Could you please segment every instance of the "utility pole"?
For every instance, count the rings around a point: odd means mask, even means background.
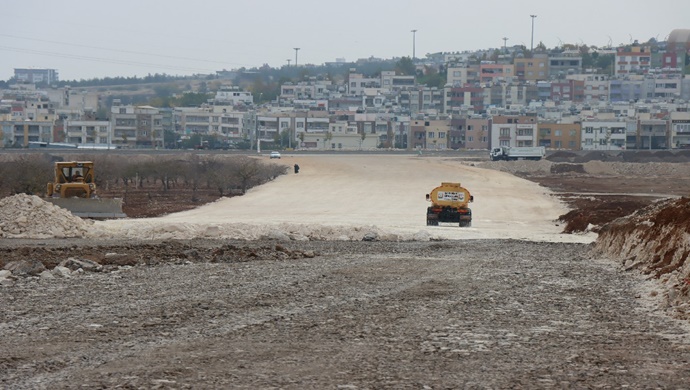
[[[295,52],[295,66],[299,65],[298,64],[298,50],[299,52],[300,48],[294,48]]]
[[[534,44],[533,46],[534,40],[534,19],[538,16],[533,14],[530,16],[532,20],[531,27],[532,25],[531,34],[531,46],[530,50],[532,57],[533,55],[533,50]]]
[[[411,30],[411,31],[413,34],[413,51],[412,60],[414,63],[416,56],[415,50],[416,40],[416,32],[419,30],[415,29]]]

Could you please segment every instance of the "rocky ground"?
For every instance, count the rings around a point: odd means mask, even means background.
[[[686,200],[667,200],[643,210],[661,194],[685,195],[688,165],[677,162],[650,161],[645,165],[623,161],[582,160],[582,156],[558,156],[554,161],[498,163],[467,161],[477,165],[508,171],[559,191],[559,196],[581,207],[563,217],[566,230],[597,229],[601,237],[594,245],[495,240],[385,242],[373,241],[123,241],[52,238],[69,227],[53,226],[41,240],[3,239],[0,245],[0,327],[0,386],[8,388],[425,388],[685,388],[690,380],[690,328],[686,317],[688,287],[683,284],[688,271],[687,221],[690,217]],[[627,220],[605,223],[634,211]],[[89,229],[79,221],[72,221],[76,229]],[[28,214],[18,217],[27,223],[35,217]]]

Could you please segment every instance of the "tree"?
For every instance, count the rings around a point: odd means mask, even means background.
[[[360,150],[362,150],[362,147],[365,140],[367,136],[366,132],[365,131],[361,131],[363,132],[360,135]]]
[[[416,74],[415,70],[415,66],[410,57],[402,57],[395,65],[395,71],[403,75],[414,75]]]

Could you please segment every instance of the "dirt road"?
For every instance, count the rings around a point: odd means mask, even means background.
[[[290,166],[297,162],[301,168],[300,173],[283,176],[268,184],[251,190],[245,196],[226,199],[192,210],[154,219],[111,221],[99,224],[106,230],[105,236],[188,238],[242,238],[255,239],[273,231],[310,237],[361,239],[362,235],[373,229],[384,236],[394,235],[402,239],[426,237],[445,239],[474,239],[509,238],[542,241],[573,242],[593,242],[595,235],[561,235],[562,228],[556,224],[556,218],[567,211],[566,207],[544,187],[504,172],[473,167],[460,159],[406,155],[398,156],[376,155],[332,155],[292,156],[287,154],[279,162]],[[445,181],[459,181],[474,194],[472,228],[459,229],[455,226],[427,227],[425,223],[427,202],[424,195]]]
[[[409,156],[287,156],[280,163],[301,165],[301,173],[287,175],[242,196],[160,219],[95,223],[96,239],[0,240],[1,262],[22,261],[34,266],[0,282],[0,387],[16,389],[95,388],[338,388],[342,389],[539,388],[685,388],[690,381],[690,331],[687,323],[669,318],[658,306],[658,285],[620,270],[614,261],[592,256],[591,235],[563,235],[554,221],[564,210],[563,205],[543,188],[505,173],[479,169],[458,160]],[[460,181],[474,192],[474,227],[426,227],[424,193],[443,181]],[[362,236],[373,230],[388,241],[362,242]]]

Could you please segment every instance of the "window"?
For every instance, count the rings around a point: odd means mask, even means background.
[[[572,129],[570,130],[569,131],[569,136],[571,137],[575,137],[576,135],[576,130]]]
[[[555,136],[558,137],[562,136],[562,130],[555,130],[554,133]]]
[[[593,127],[585,127],[585,133],[590,134],[592,134],[594,131]]]
[[[446,134],[445,132],[439,132],[439,137],[440,139],[444,139]]]
[[[467,141],[469,142],[473,142],[473,138],[472,136],[468,136]]]
[[[503,137],[510,136],[510,128],[500,128],[500,136]]]
[[[434,138],[434,132],[429,132],[428,134],[428,138]]]
[[[533,134],[533,129],[529,128],[531,129],[518,129],[518,131],[517,135],[522,136],[532,136]],[[549,131],[550,133],[550,130]]]

